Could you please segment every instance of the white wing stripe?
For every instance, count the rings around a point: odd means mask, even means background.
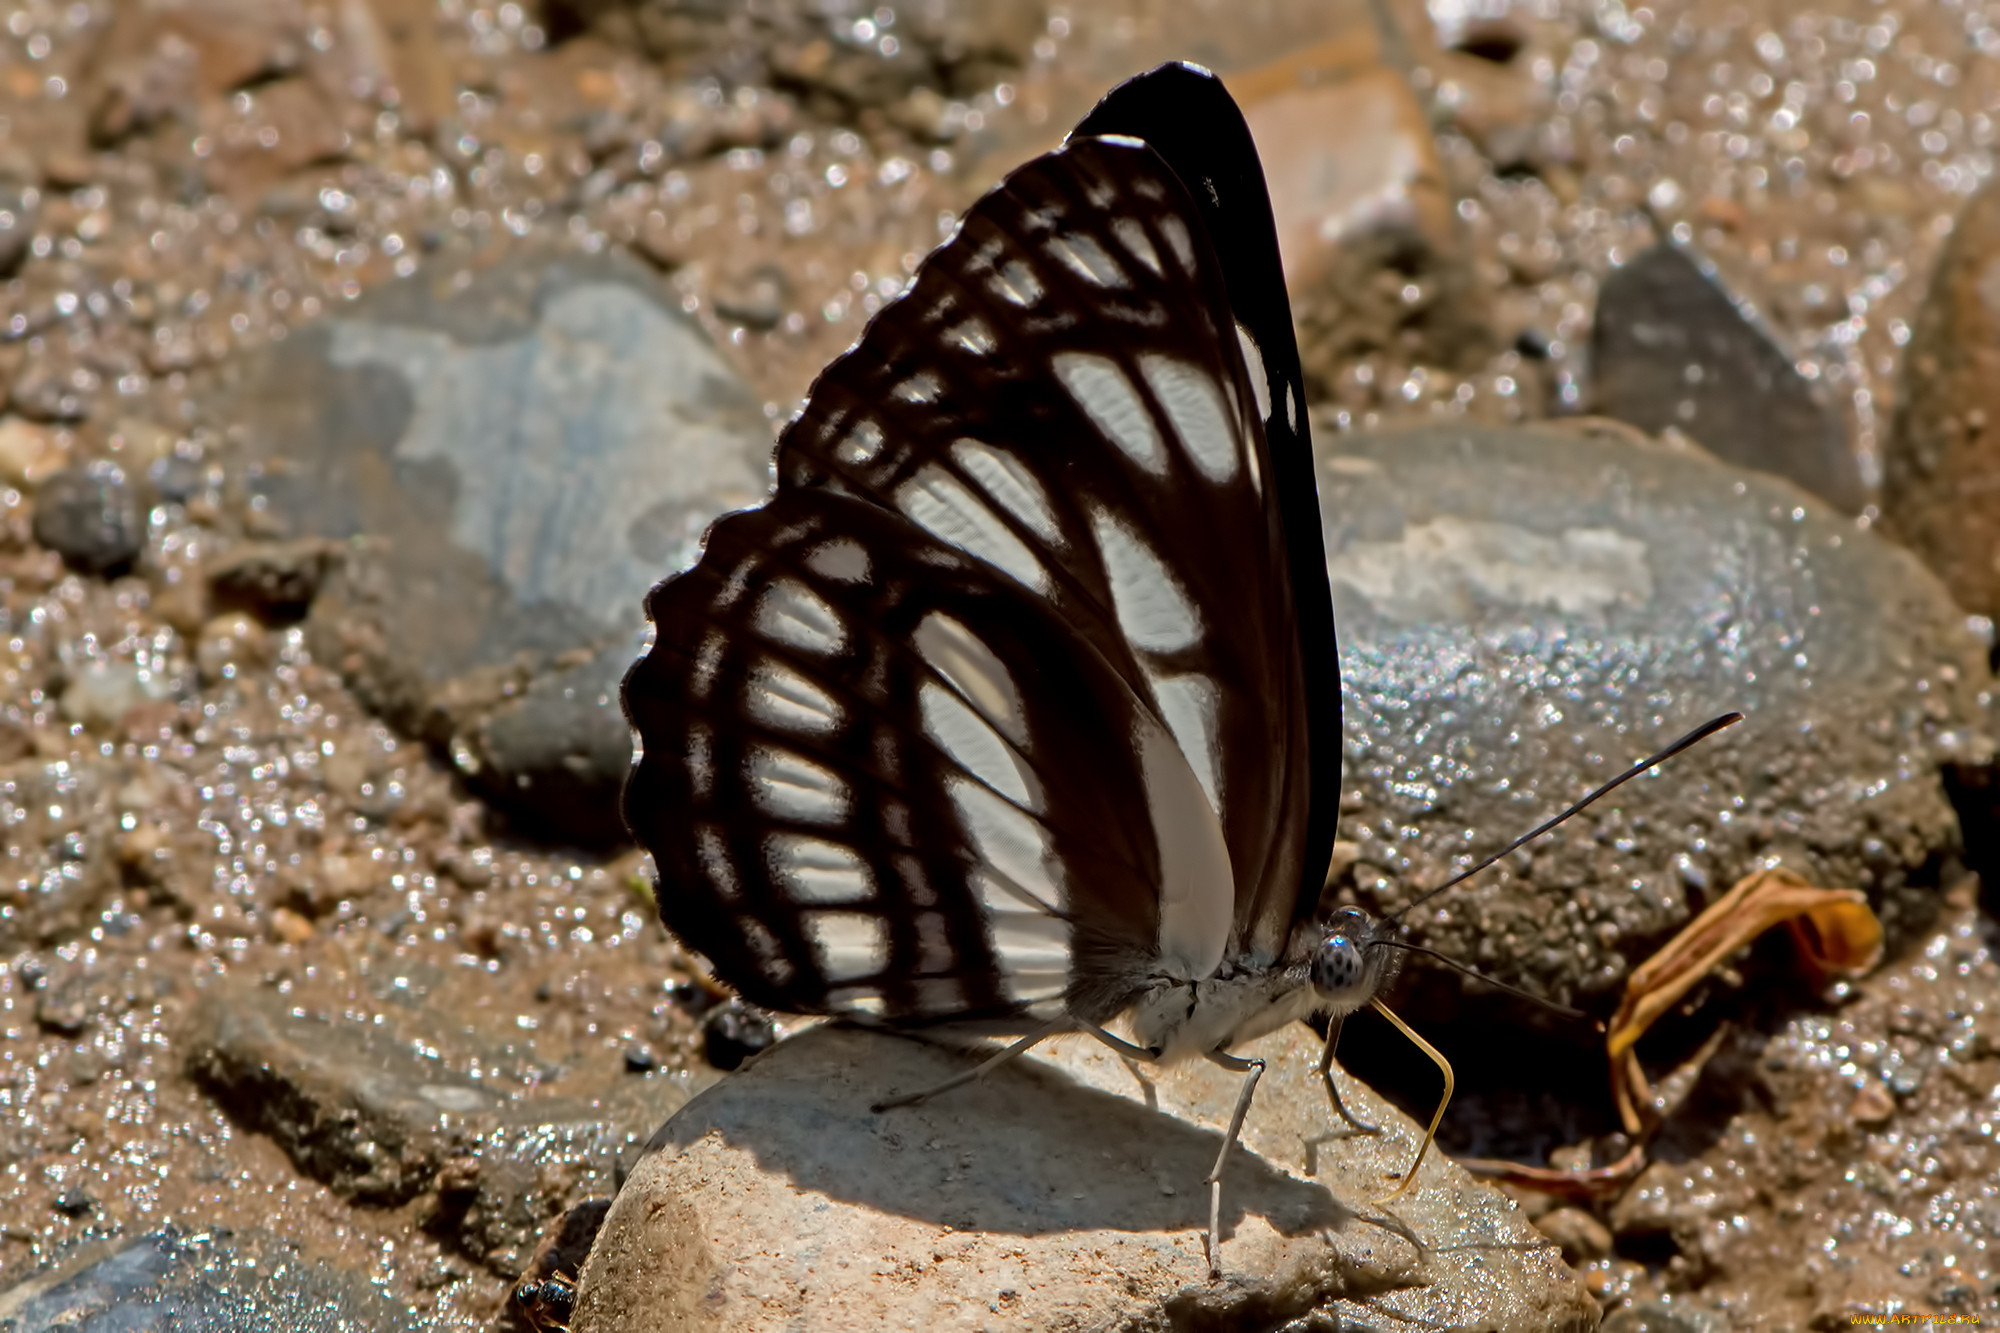
[[[1159,219],[1159,228],[1167,240],[1184,272],[1192,275],[1195,270],[1195,259],[1191,236],[1184,222],[1176,216],[1166,215]]]
[[[844,713],[834,699],[805,676],[785,665],[769,661],[759,664],[745,690],[745,710],[757,720],[780,729],[814,735],[830,734],[841,726]]]
[[[1242,353],[1256,404],[1259,422],[1270,421],[1272,406],[1270,388],[1261,351],[1248,329],[1239,322],[1235,326],[1239,347]]]
[[[871,576],[871,566],[867,550],[852,538],[836,538],[816,547],[806,559],[806,567],[828,580],[853,585],[866,584]]]
[[[894,492],[897,505],[907,517],[946,543],[990,563],[1036,591],[1047,593],[1051,585],[1046,570],[1004,521],[944,469],[934,464],[925,466]]]
[[[1020,260],[1010,260],[994,276],[991,287],[995,295],[1014,305],[1025,308],[1035,305],[1043,294],[1043,288],[1033,272]]]
[[[1141,758],[1146,799],[1159,851],[1161,870],[1158,953],[1160,969],[1169,976],[1190,980],[1210,977],[1221,962],[1228,940],[1234,905],[1234,877],[1221,825],[1174,739],[1143,713],[1136,719],[1136,747]]]
[[[1065,895],[1044,828],[1035,820],[978,785],[957,777],[947,781],[947,790],[973,848],[994,874],[1004,877],[1012,888],[1051,912],[1061,910]]]
[[[798,755],[763,745],[751,749],[748,767],[752,798],[761,809],[774,817],[831,824],[845,820],[850,801],[847,784],[833,772]]]
[[[1093,510],[1091,517],[1093,533],[1102,556],[1120,629],[1135,648],[1151,653],[1171,653],[1194,646],[1201,638],[1201,625],[1196,612],[1165,563],[1135,535],[1102,510]]]
[[[1188,674],[1171,676],[1150,676],[1150,682],[1166,723],[1218,818],[1222,811],[1222,777],[1219,760],[1219,739],[1217,727],[1221,697],[1213,679],[1200,675]]]
[[[874,891],[873,879],[864,861],[848,847],[823,839],[788,833],[773,833],[764,840],[765,856],[776,879],[792,894],[795,901],[810,904],[851,904],[870,900]]]
[[[951,687],[1019,749],[1026,751],[1029,743],[1022,698],[1013,677],[992,650],[955,619],[938,612],[927,614],[912,637],[920,655]]]
[[[1052,359],[1053,368],[1067,390],[1110,442],[1135,463],[1157,476],[1167,476],[1167,455],[1152,418],[1131,381],[1118,366],[1106,357],[1083,353],[1061,353]]]
[[[1112,221],[1111,230],[1122,246],[1156,275],[1163,275],[1162,261],[1138,220],[1129,216],[1121,216]]]
[[[829,983],[847,982],[881,972],[889,961],[888,923],[873,915],[847,912],[816,912],[803,917],[803,927],[814,945],[821,973]]]
[[[807,586],[792,579],[780,579],[773,582],[759,603],[753,623],[758,632],[774,642],[805,651],[828,654],[840,651],[845,642],[845,630],[833,608]]]
[[[1005,510],[1050,545],[1060,545],[1060,532],[1054,511],[1038,480],[1015,459],[1008,454],[976,440],[960,439],[952,447],[952,458]]]
[[[918,691],[924,733],[963,771],[1021,807],[1039,811],[1042,807],[1040,784],[1000,734],[954,693],[933,682],[925,682]]]
[[[1227,482],[1237,473],[1238,435],[1232,428],[1216,381],[1202,371],[1178,359],[1150,353],[1140,358],[1141,372],[1167,414],[1191,460],[1204,476],[1217,484]]]
[[[1048,243],[1050,251],[1068,267],[1087,281],[1104,288],[1118,289],[1130,286],[1128,277],[1107,251],[1088,233],[1070,232],[1053,237]]]

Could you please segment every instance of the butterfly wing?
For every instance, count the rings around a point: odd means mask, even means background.
[[[765,509],[723,520],[695,569],[654,591],[655,646],[629,676],[624,696],[643,748],[625,799],[628,822],[660,862],[662,918],[750,996],[779,1009],[824,1010],[869,1002],[904,1020],[1014,1011],[1063,991],[1072,1010],[1104,1014],[1146,974],[1205,976],[1229,950],[1274,953],[1289,932],[1310,825],[1307,691],[1290,590],[1287,532],[1260,417],[1269,396],[1251,375],[1224,273],[1182,179],[1149,148],[1130,139],[1083,137],[1023,168],[969,212],[958,233],[820,380],[778,446],[778,495]],[[818,545],[858,551],[871,574],[853,587],[812,582],[799,555],[785,587],[810,593],[808,620],[870,650],[779,660],[757,620],[771,591],[751,597],[756,551],[808,522]],[[816,748],[759,731],[785,711],[758,679],[783,667],[791,697],[839,703]],[[933,662],[940,616],[977,649],[982,685],[965,689]],[[985,727],[937,734],[925,700],[957,698]],[[802,861],[771,849],[779,833],[819,840]],[[838,883],[844,916],[814,896],[820,882]],[[1014,848],[1005,884],[991,882],[1003,843]]]
[[[1300,879],[1288,898],[1283,883],[1270,883],[1256,900],[1239,903],[1239,921],[1246,935],[1268,939],[1310,916],[1317,906],[1337,829],[1343,739],[1336,631],[1327,576],[1302,372],[1269,194],[1253,138],[1238,106],[1213,72],[1176,61],[1129,80],[1109,93],[1077,127],[1073,135],[1128,135],[1144,140],[1181,179],[1201,216],[1222,269],[1233,315],[1242,332],[1250,376],[1265,386],[1257,399],[1271,466],[1272,490],[1285,535],[1297,644],[1305,678],[1310,764]]]
[[[1153,151],[1130,140],[1084,138],[1019,170],[968,214],[957,236],[926,263],[910,291],[878,316],[858,345],[826,371],[778,449],[779,486],[833,486],[901,512],[940,540],[988,560],[1052,602],[1128,679],[1179,739],[1227,829],[1239,905],[1282,900],[1270,953],[1281,947],[1298,889],[1308,751],[1291,740],[1305,730],[1305,692],[1287,583],[1285,533],[1266,474],[1258,407],[1222,271],[1186,189]]]
[[[661,909],[669,926],[751,1000],[782,1011],[869,1011],[897,1021],[1001,1017],[1055,1004],[1106,1019],[1123,1005],[1118,985],[1079,996],[1071,977],[1195,976],[1212,966],[1194,955],[1228,925],[1228,860],[1219,827],[1176,743],[1120,674],[1042,597],[983,560],[945,546],[898,513],[824,489],[782,490],[766,507],[722,519],[693,570],[656,588],[648,603],[657,641],[628,677],[624,699],[646,749],[627,786],[627,814],[659,863]]]

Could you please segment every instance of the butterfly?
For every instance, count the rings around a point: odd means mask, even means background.
[[[1357,908],[1319,914],[1339,803],[1341,731],[1336,643],[1299,361],[1268,194],[1249,128],[1219,79],[1194,65],[1169,63],[1113,89],[1055,151],[1028,162],[980,200],[850,349],[826,368],[776,446],[776,490],[765,505],[718,520],[693,568],[656,586],[646,602],[655,638],[622,687],[639,752],[623,793],[626,822],[655,859],[663,923],[748,1001],[775,1010],[1020,1038],[992,1064],[1059,1032],[1087,1032],[1140,1060],[1207,1059],[1245,1076],[1234,1119],[1210,1180],[1210,1275],[1219,1276],[1221,1171],[1264,1065],[1229,1049],[1317,1011],[1336,1018],[1320,1069],[1336,1110],[1351,1122],[1328,1073],[1340,1016],[1372,1001],[1397,970],[1383,927]]]

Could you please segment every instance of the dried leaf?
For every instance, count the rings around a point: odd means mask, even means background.
[[[1651,1104],[1650,1090],[1633,1049],[1640,1036],[1701,980],[1758,935],[1778,924],[1787,923],[1818,983],[1832,976],[1865,972],[1881,958],[1881,927],[1860,891],[1816,888],[1791,871],[1771,868],[1746,877],[1708,907],[1663,948],[1633,971],[1607,1034],[1614,1097],[1628,1133],[1638,1133],[1644,1127],[1640,1108]]]
[[[1461,1166],[1485,1178],[1534,1190],[1567,1201],[1591,1201],[1617,1195],[1635,1178],[1646,1164],[1644,1146],[1636,1143],[1622,1158],[1608,1166],[1584,1170],[1568,1170],[1550,1167],[1538,1167],[1496,1159],[1455,1158]]]

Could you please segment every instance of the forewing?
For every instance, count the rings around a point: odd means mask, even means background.
[[[1299,880],[1290,893],[1281,882],[1267,883],[1262,901],[1242,905],[1238,920],[1254,922],[1249,934],[1271,939],[1317,906],[1337,826],[1342,738],[1337,647],[1319,512],[1302,373],[1269,195],[1255,145],[1241,111],[1215,74],[1187,63],[1168,63],[1112,89],[1075,130],[1074,135],[1130,135],[1144,140],[1179,177],[1194,202],[1218,257],[1252,378],[1265,386],[1258,400],[1269,455],[1272,495],[1283,521],[1298,646],[1305,681],[1310,777]]]
[[[1307,713],[1286,546],[1259,409],[1222,271],[1193,199],[1157,153],[1130,139],[1082,138],[1025,166],[968,212],[957,235],[921,267],[909,292],[878,315],[858,345],[824,372],[777,452],[780,491],[827,488],[867,499],[1016,581],[1090,644],[1175,737],[1223,824],[1233,871],[1233,931],[1238,946],[1277,900],[1284,920],[1256,943],[1281,948],[1301,874],[1308,783]]]
[[[660,911],[667,925],[751,1001],[790,1012],[868,1012],[899,1021],[1012,1017],[1064,1008],[1103,1019],[1145,972],[1195,973],[1186,942],[1227,931],[1229,898],[1208,895],[1221,912],[1204,921],[1201,888],[1228,876],[1221,833],[1175,743],[1115,669],[1036,593],[884,508],[821,489],[782,492],[765,507],[721,520],[694,569],[655,588],[648,602],[656,643],[628,674],[623,699],[644,746],[625,791],[627,821],[658,862]]]

